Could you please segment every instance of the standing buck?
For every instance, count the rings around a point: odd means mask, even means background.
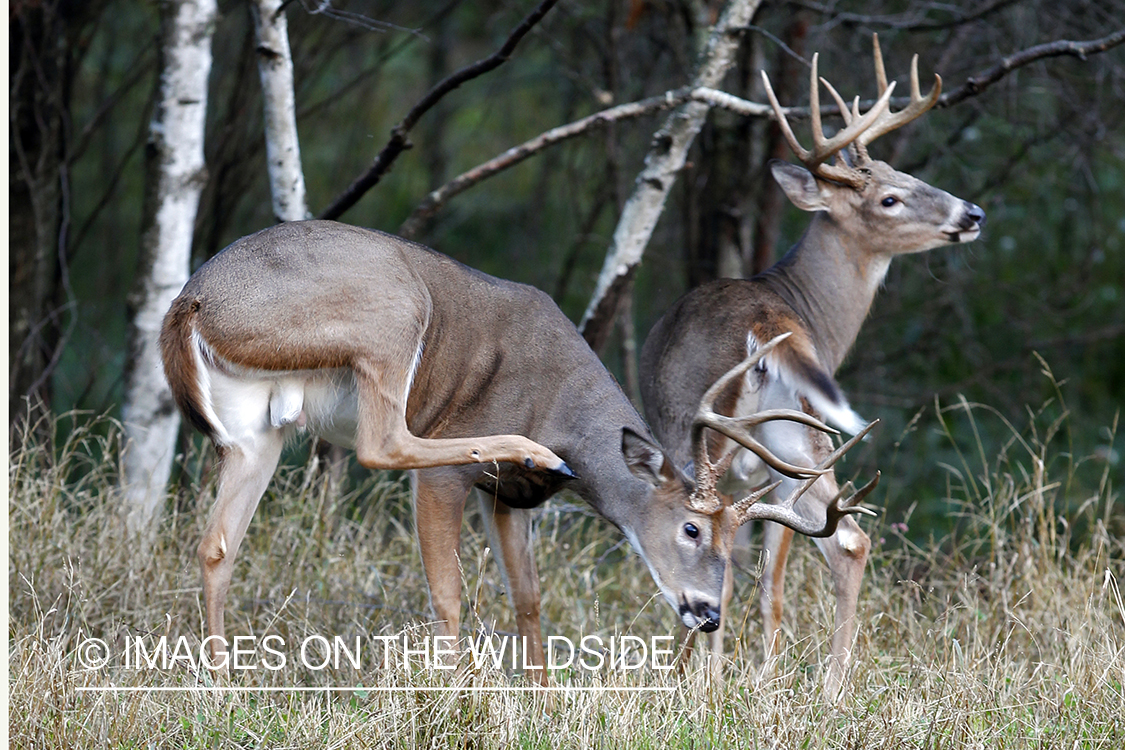
[[[740,417],[778,408],[801,409],[855,434],[865,423],[849,406],[832,376],[854,342],[893,257],[977,238],[985,219],[982,209],[870,158],[866,148],[874,139],[917,118],[937,102],[942,82],[938,76],[928,97],[920,96],[916,55],[911,66],[911,103],[899,113],[889,111],[893,83],[888,86],[876,37],[874,55],[880,98],[868,113],[860,117],[857,97],[850,112],[833,88],[820,78],[843,112],[846,127],[829,140],[821,130],[816,56],[813,60],[810,91],[813,149],[808,151],[799,145],[763,72],[766,89],[783,134],[805,168],[781,162],[771,163],[772,173],[790,200],[800,209],[814,213],[810,226],[798,243],[774,267],[748,280],[719,280],[699,287],[676,302],[651,331],[641,353],[641,389],[650,423],[678,466],[693,460],[691,416],[699,399],[730,367],[781,333],[792,334],[748,373],[720,393],[716,401],[721,413]],[[857,597],[871,541],[851,517],[843,519],[834,535],[816,541],[830,568],[836,594],[836,610],[825,689],[831,699],[842,693],[854,632]],[[762,608],[768,655],[776,651],[783,604],[783,580],[792,531],[766,523]],[[826,435],[791,421],[768,421],[751,428],[757,439],[780,459],[811,466],[832,450]],[[790,491],[797,483],[721,437],[706,441],[710,460],[725,460],[730,468],[720,487],[731,493],[759,485],[766,475]],[[812,522],[821,518],[839,492],[833,473],[819,477],[794,509]],[[712,635],[712,649],[721,652],[722,630]]]
[[[564,487],[572,488],[626,535],[646,561],[660,589],[688,627],[717,628],[724,575],[737,526],[753,518],[768,518],[805,533],[832,534],[839,519],[860,511],[851,497],[832,504],[824,518],[809,522],[786,506],[755,505],[756,495],[737,505],[722,505],[706,476],[697,489],[664,455],[643,421],[576,329],[545,294],[526,286],[492,278],[429,249],[392,236],[326,221],[284,223],[237,241],[198,269],[166,315],[161,340],[165,370],[178,405],[191,423],[211,439],[220,457],[217,500],[199,548],[211,659],[224,664],[223,612],[235,557],[255,509],[277,465],[286,437],[303,430],[355,450],[362,466],[377,469],[411,469],[417,535],[440,635],[455,636],[459,631],[461,582],[457,552],[463,509],[471,488],[481,488],[486,525],[502,566],[530,663],[542,668],[538,578],[530,545],[530,509]],[[802,413],[779,412],[739,425],[709,414],[705,400],[702,419],[754,451],[781,475],[809,477],[828,469],[806,470],[779,460],[740,432],[766,419],[791,418],[817,425]]]

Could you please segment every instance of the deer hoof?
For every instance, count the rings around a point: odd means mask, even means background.
[[[577,478],[577,476],[564,461],[558,467],[552,470],[553,472],[561,475],[564,477],[572,479]]]

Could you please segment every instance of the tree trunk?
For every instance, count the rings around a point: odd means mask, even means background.
[[[774,249],[778,240],[781,219],[786,201],[782,192],[775,182],[769,169],[765,168],[761,171],[763,181],[756,206],[751,213],[757,218],[754,234],[751,274],[760,273],[772,265],[774,260]],[[775,90],[780,101],[795,101],[806,71],[788,55],[780,54]],[[808,32],[808,23],[803,13],[798,12],[786,29],[785,43],[803,58]],[[768,127],[765,164],[774,159],[786,161],[790,152],[779,127],[775,121],[770,121]]]
[[[679,171],[683,168],[687,153],[711,109],[708,103],[692,100],[678,107],[656,134],[633,193],[624,207],[594,293],[585,313],[580,327],[586,339],[597,352],[603,347],[617,318],[621,295],[641,259],[648,241],[663,210],[664,204]],[[741,30],[747,28],[762,0],[732,0],[712,30],[692,87],[717,88],[734,62],[742,35]]]
[[[163,373],[158,339],[164,315],[188,278],[194,227],[205,171],[203,145],[213,29],[217,13],[215,0],[169,0],[161,5],[162,31],[162,64],[159,101],[152,123],[146,161],[146,200],[142,243],[132,300],[133,313],[130,328],[130,354],[123,413],[126,440],[123,458],[123,489],[129,531],[136,536],[147,532],[157,514],[171,470],[180,419]]]
[[[282,0],[253,0],[251,7],[257,39],[257,56],[263,95],[265,137],[268,169],[274,214],[278,221],[302,220],[308,217],[305,188],[296,122],[293,66],[287,28],[287,20],[282,8]]]
[[[65,20],[56,3],[21,4],[11,11],[9,93],[10,121],[9,200],[9,407],[11,420],[17,421],[29,411],[24,400],[29,398],[32,416],[49,403],[49,367],[58,343],[59,329],[55,305],[60,269],[60,206],[66,108]]]

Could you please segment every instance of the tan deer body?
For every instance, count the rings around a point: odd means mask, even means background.
[[[698,287],[676,302],[652,329],[642,349],[640,372],[645,410],[655,434],[681,467],[693,458],[690,422],[699,396],[736,363],[780,333],[792,333],[745,377],[726,388],[715,402],[720,413],[739,417],[777,408],[801,409],[854,434],[865,423],[848,405],[833,376],[854,342],[894,256],[977,238],[984,220],[982,209],[867,157],[865,146],[876,136],[917,116],[936,101],[941,79],[925,101],[918,92],[916,66],[912,74],[912,105],[894,116],[884,110],[889,91],[877,52],[883,98],[862,121],[854,108],[847,128],[825,149],[820,133],[814,58],[814,139],[819,139],[817,153],[803,152],[785,125],[789,142],[812,170],[775,161],[772,172],[793,204],[815,214],[803,237],[776,266],[749,280],[720,280]],[[871,541],[854,519],[844,518],[832,537],[815,539],[830,568],[836,595],[836,610],[825,688],[831,698],[841,695],[854,635],[857,598]],[[767,523],[763,545],[766,552],[761,605],[768,654],[775,651],[782,612],[785,563],[793,534]],[[775,455],[790,463],[812,466],[832,449],[825,434],[791,421],[771,421],[754,426],[751,433]],[[770,478],[789,491],[796,480],[780,475],[728,440],[708,440],[713,461],[726,455],[731,469],[719,487],[735,495]],[[840,491],[830,472],[816,481],[793,508],[814,521]],[[854,148],[851,163],[818,163],[851,144]],[[721,630],[713,636],[712,647],[721,652]]]
[[[839,519],[860,510],[844,500],[834,506],[826,524],[809,525],[789,510],[748,503],[737,509],[700,495],[650,437],[647,426],[570,322],[542,291],[485,275],[425,247],[392,236],[326,221],[284,223],[237,241],[198,269],[167,314],[161,339],[166,373],[182,412],[215,443],[221,457],[218,496],[199,551],[209,636],[223,637],[223,610],[235,555],[288,436],[303,430],[356,450],[359,463],[370,468],[411,469],[417,533],[440,634],[455,636],[459,631],[461,577],[457,558],[463,508],[471,488],[481,488],[486,521],[509,587],[521,635],[528,638],[531,664],[542,665],[538,580],[530,545],[530,509],[566,485],[626,533],[645,559],[661,589],[687,626],[717,627],[724,572],[737,525],[764,514],[810,533],[830,533]],[[765,454],[765,460],[794,475],[802,472]],[[212,640],[212,655],[222,663],[223,641]]]

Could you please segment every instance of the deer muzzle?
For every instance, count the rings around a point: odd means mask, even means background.
[[[975,204],[965,201],[962,205],[962,210],[954,228],[946,233],[950,242],[954,243],[971,241],[979,237],[986,220],[986,215],[982,208]]]
[[[697,627],[704,632],[709,633],[718,629],[721,616],[719,608],[715,603],[699,601],[693,604],[683,603],[679,609],[679,613],[685,626],[689,628]]]

